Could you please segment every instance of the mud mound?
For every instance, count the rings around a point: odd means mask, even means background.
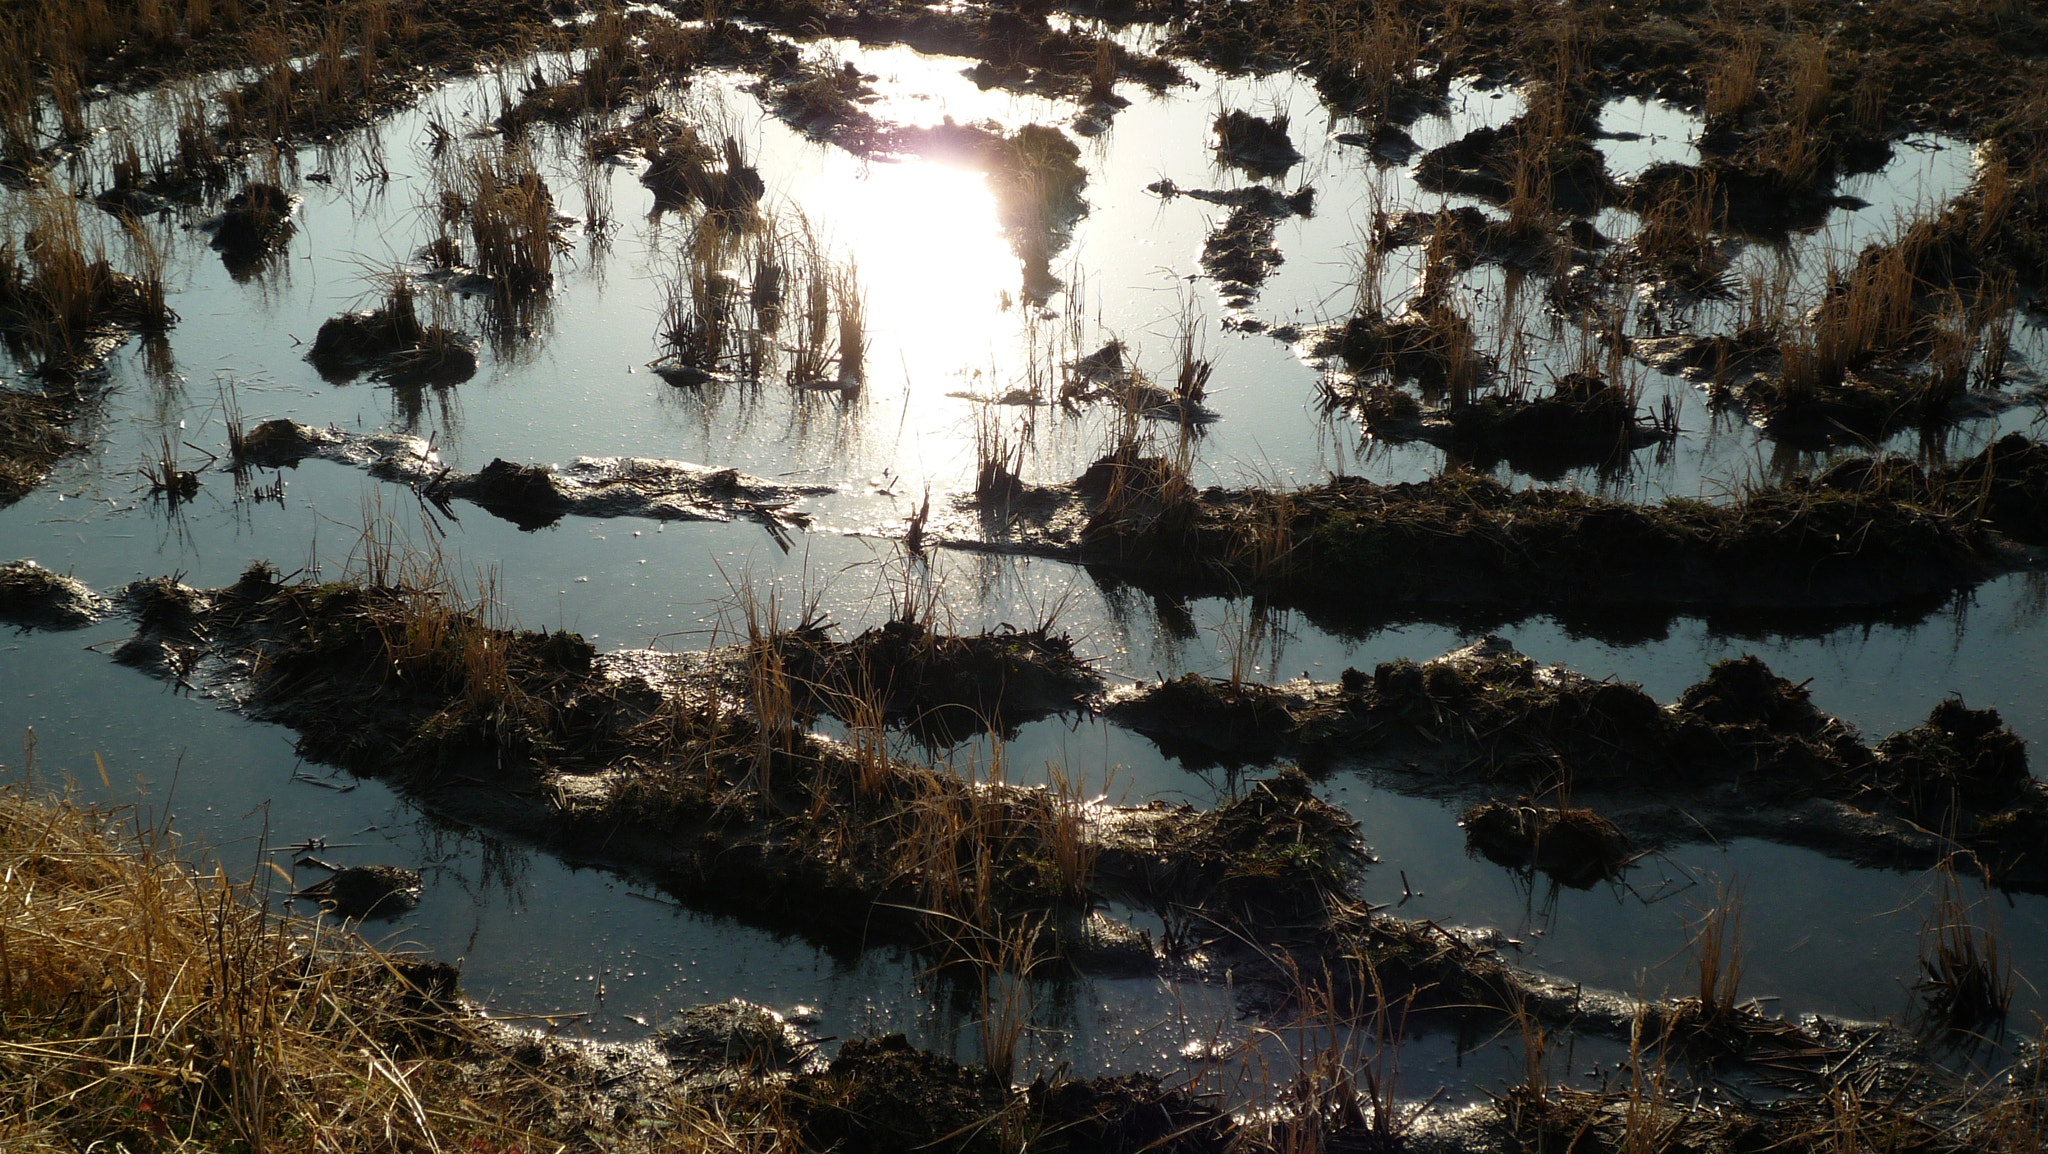
[[[1760,659],[1747,655],[1713,664],[1706,679],[1685,690],[1676,707],[1713,725],[1759,729],[1768,733],[1813,736],[1835,723],[1811,704],[1810,695],[1803,684],[1795,685],[1772,672]]]
[[[1289,119],[1284,113],[1265,119],[1240,110],[1230,110],[1217,116],[1212,124],[1216,153],[1224,162],[1262,176],[1280,176],[1303,158],[1289,138]]]
[[[687,1009],[656,1033],[656,1043],[672,1064],[742,1070],[756,1073],[802,1069],[811,1059],[815,1047],[776,1011],[736,998]]]
[[[1928,828],[1949,829],[1966,817],[1996,812],[2031,801],[2036,784],[2029,770],[2025,742],[2006,725],[1996,709],[1972,710],[1954,696],[1937,705],[1922,725],[1887,737],[1876,748],[1883,762],[1877,773],[1877,785],[1894,806]]]
[[[861,703],[875,703],[891,719],[906,722],[919,731],[943,740],[987,729],[1004,732],[1031,718],[1079,708],[1102,688],[1101,678],[1074,654],[1071,639],[1045,629],[1019,630],[1009,627],[977,635],[944,635],[916,622],[897,620],[865,631],[851,641],[835,642],[815,634],[789,633],[781,642],[790,673],[804,686],[811,705],[852,719]]]
[[[307,358],[324,377],[339,384],[366,372],[393,383],[449,385],[468,380],[477,371],[478,361],[472,341],[441,326],[421,324],[414,312],[409,294],[403,302],[368,311],[346,313],[323,322]]]
[[[1641,412],[1632,396],[1596,372],[1575,372],[1555,380],[1547,394],[1531,396],[1525,387],[1505,387],[1458,404],[1430,407],[1397,386],[1353,378],[1329,378],[1321,384],[1328,399],[1349,409],[1374,438],[1392,443],[1419,441],[1441,447],[1457,459],[1483,469],[1505,460],[1512,469],[1552,478],[1577,465],[1620,465],[1638,448],[1675,439],[1676,430]],[[1365,358],[1386,357],[1382,364],[1408,364],[1412,376],[1429,371],[1414,349],[1404,352],[1398,322],[1380,329],[1376,349]]]
[[[0,619],[25,628],[65,629],[82,627],[98,620],[110,610],[111,604],[74,578],[57,574],[29,559],[0,564]]]
[[[469,495],[477,504],[528,531],[559,521],[568,507],[568,502],[554,480],[552,470],[543,466],[514,463],[496,457],[474,476]]]
[[[258,424],[243,434],[241,462],[268,468],[295,467],[304,458],[317,455],[324,448],[341,444],[343,435],[334,431],[316,429],[288,419],[276,419]]]
[[[1315,796],[1311,782],[1300,770],[1289,768],[1274,777],[1249,783],[1241,796],[1212,811],[1189,814],[1176,833],[1175,851],[1152,882],[1160,897],[1170,903],[1185,900],[1174,895],[1202,894],[1205,907],[1226,912],[1247,925],[1271,927],[1322,922],[1328,900],[1346,895],[1358,870],[1370,858],[1357,839],[1356,822]]]
[[[1485,803],[1466,810],[1459,821],[1466,831],[1468,851],[1504,867],[1543,872],[1569,887],[1586,889],[1595,883],[1619,877],[1634,855],[1630,840],[1612,822],[1589,809],[1537,806],[1522,798],[1513,804]]]
[[[220,252],[226,268],[239,277],[245,277],[257,269],[274,252],[287,243],[295,230],[291,217],[297,199],[276,184],[258,181],[249,183],[227,200],[221,215],[214,224],[212,246]]]
[[[1270,763],[1280,751],[1283,735],[1294,728],[1296,697],[1257,683],[1217,681],[1192,673],[1154,686],[1143,693],[1117,695],[1103,709],[1104,716],[1154,739],[1162,751],[1192,766],[1214,764],[1241,765]]]
[[[1567,213],[1586,215],[1614,200],[1618,192],[1605,170],[1604,158],[1585,136],[1568,133],[1552,135],[1526,115],[1497,128],[1482,126],[1456,141],[1423,154],[1415,169],[1416,183],[1427,191],[1461,193],[1503,203],[1515,196],[1517,175],[1530,157],[1541,158],[1527,169],[1547,176],[1547,186],[1534,190],[1544,201]]]
[[[295,891],[291,896],[316,901],[324,909],[344,918],[358,920],[373,917],[393,917],[417,906],[422,888],[422,878],[418,872],[404,867],[380,866],[354,866],[338,869],[330,877]]]

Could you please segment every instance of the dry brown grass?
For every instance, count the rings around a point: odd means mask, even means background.
[[[518,1039],[458,1006],[444,983],[452,973],[374,949],[331,927],[270,913],[270,869],[237,881],[217,865],[191,863],[177,838],[127,811],[97,810],[14,786],[0,790],[0,1147],[21,1154],[119,1149],[145,1154],[204,1149],[245,1154],[421,1154],[432,1151],[692,1151],[769,1149],[789,1136],[734,1130],[703,1105],[666,1095],[617,1111],[611,1102],[580,1103],[569,1082],[591,1076],[570,1052],[535,1070],[507,1058]]]
[[[1759,95],[1759,83],[1763,52],[1762,40],[1751,32],[1745,35],[1738,45],[1724,55],[1707,81],[1706,112],[1709,120],[1728,120],[1740,117],[1754,105]]]
[[[23,198],[20,221],[0,241],[0,329],[25,342],[28,350],[40,358],[45,371],[63,376],[91,366],[101,351],[101,340],[121,330],[159,331],[176,320],[166,301],[162,257],[151,235],[138,226],[126,230],[135,273],[118,271],[109,260],[104,236],[81,218],[77,199],[55,189],[41,189]]]
[[[1921,954],[1922,977],[1915,987],[1921,995],[1927,1024],[1944,1031],[1965,1031],[1996,1023],[2006,1017],[2016,984],[1995,912],[1995,902],[1987,896],[1970,901],[1952,862],[1945,862],[1935,872],[1936,887],[1932,906],[1922,933]]]
[[[1739,887],[1716,883],[1711,904],[1698,910],[1699,918],[1688,927],[1689,944],[1697,986],[1698,1012],[1707,1022],[1728,1021],[1736,1012],[1738,991],[1743,970],[1741,936],[1742,894]]]

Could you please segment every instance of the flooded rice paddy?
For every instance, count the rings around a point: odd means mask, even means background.
[[[1184,454],[1196,486],[1292,488],[1350,475],[1388,484],[1434,477],[1457,457],[1426,440],[1376,437],[1328,389],[1348,368],[1315,337],[1371,299],[1390,315],[1424,290],[1426,245],[1372,252],[1375,221],[1390,213],[1502,208],[1477,196],[1424,190],[1418,158],[1527,111],[1521,88],[1459,79],[1395,154],[1367,145],[1375,126],[1335,113],[1303,75],[1226,75],[1187,63],[1184,82],[1157,90],[1120,82],[1121,110],[976,85],[970,59],[821,39],[802,48],[870,77],[862,108],[885,126],[1054,125],[1076,145],[1085,210],[1054,228],[1042,271],[1023,259],[991,176],[972,159],[861,152],[798,130],[752,75],[705,69],[662,99],[673,116],[733,140],[762,179],[768,228],[803,235],[856,285],[866,355],[858,380],[751,380],[723,369],[683,386],[657,372],[666,310],[687,285],[703,212],[662,207],[641,179],[645,156],[586,157],[582,128],[531,127],[524,146],[561,216],[551,290],[512,309],[424,259],[450,158],[506,147],[492,122],[534,68],[561,74],[581,58],[556,55],[440,82],[369,126],[279,154],[277,179],[296,198],[289,240],[253,268],[224,262],[203,225],[219,204],[169,205],[138,224],[162,256],[175,327],[111,353],[73,434],[86,445],[0,515],[0,555],[32,559],[100,590],[167,573],[199,589],[228,586],[257,558],[293,575],[342,576],[367,524],[386,520],[468,583],[487,572],[508,621],[579,633],[598,649],[699,650],[740,639],[743,591],[817,609],[849,637],[912,606],[955,634],[1050,622],[1114,688],[1199,674],[1268,684],[1435,657],[1492,632],[1530,657],[1674,701],[1717,661],[1753,653],[1871,741],[1918,724],[1948,694],[1999,713],[2036,753],[2048,726],[2048,588],[2032,568],[2003,573],[1929,607],[1807,626],[1719,617],[1417,611],[1381,624],[1259,600],[1146,591],[1097,566],[1000,552],[904,546],[908,526],[957,539],[988,438],[1013,446],[1021,481],[1054,486],[1078,476],[1126,430]],[[332,862],[408,864],[425,876],[417,909],[362,925],[364,936],[460,960],[464,989],[494,1015],[607,1038],[635,1038],[682,1006],[737,997],[775,1007],[838,1039],[902,1030],[918,1046],[975,1057],[976,1004],[919,951],[806,933],[802,911],[705,912],[644,878],[434,814],[385,784],[299,757],[290,729],[242,717],[219,685],[172,686],[109,660],[131,625],[112,619],[79,631],[6,637],[0,731],[32,734],[39,771],[96,799],[144,806],[238,869],[307,844]],[[1402,917],[1486,932],[1512,960],[1571,983],[1647,997],[1687,991],[1688,929],[1722,886],[1741,888],[1743,989],[1773,1013],[1904,1019],[1912,1011],[1935,878],[1754,838],[1680,838],[1583,890],[1468,854],[1457,805],[1382,762],[1338,750],[1314,789],[1353,818],[1373,855],[1357,895]],[[1543,307],[1541,278],[1483,260],[1450,278],[1480,352],[1534,386],[1595,363],[1620,376],[1672,435],[1616,459],[1524,470],[1479,462],[1509,488],[1561,487],[1640,504],[1680,496],[1714,503],[1876,450],[1961,462],[2009,433],[2040,434],[2048,321],[2013,311],[2007,367],[1967,420],[1810,446],[1773,439],[1695,380],[1604,348],[1594,330]],[[228,426],[272,421],[422,437],[450,470],[616,456],[675,459],[829,491],[800,499],[807,525],[570,515],[533,530],[466,503],[436,509],[406,485],[321,459],[237,477],[226,471]],[[1183,1072],[1248,1027],[1230,972],[1195,968],[1182,976],[1069,976],[1043,983],[1027,1069]],[[1788,300],[1818,305],[1835,270],[1966,192],[1980,161],[1968,140],[1919,132],[1895,139],[1885,163],[1836,185],[1837,203],[1783,236],[1740,240],[1722,277],[1734,285],[1778,279]],[[893,734],[900,755],[1028,785],[1057,772],[1113,802],[1217,805],[1272,766],[1186,764],[1138,733],[1083,710],[946,745]],[[328,318],[379,303],[402,270],[444,326],[479,336],[476,373],[456,385],[324,376],[306,356]],[[1211,365],[1200,424],[1133,414],[1113,401],[1059,402],[1077,364],[1117,341],[1124,362],[1170,383],[1185,340]],[[1699,160],[1700,116],[1650,97],[1603,104],[1594,141],[1613,181]],[[1422,1029],[1405,1058],[1406,1092],[1471,1101],[1521,1070],[1506,1041]],[[1273,220],[1261,277],[1224,286],[1203,261],[1237,191],[1313,189],[1312,209]],[[63,187],[101,188],[118,145],[169,118],[167,98],[146,92],[91,101],[97,133],[51,170]],[[1987,903],[2017,978],[2010,1021],[2023,1033],[2044,1005],[2032,980],[2048,952],[2048,897],[2003,892]],[[1620,339],[1733,329],[1743,295],[1674,300],[1643,286],[1611,320]],[[1211,121],[1234,109],[1281,124],[1299,159],[1266,176],[1220,162]],[[169,502],[143,477],[165,445],[200,481],[189,501]],[[1633,209],[1609,205],[1585,217],[1609,244],[1645,227]],[[1157,914],[1116,905],[1109,912],[1163,939]]]

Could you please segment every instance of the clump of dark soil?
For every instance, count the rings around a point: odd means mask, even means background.
[[[258,270],[267,259],[287,242],[295,230],[291,217],[296,198],[276,184],[254,180],[227,200],[222,213],[214,225],[212,244],[219,251],[227,268],[240,279]]]
[[[1113,340],[1093,352],[1069,362],[1059,400],[1066,407],[1105,400],[1121,412],[1149,419],[1168,420],[1194,428],[1214,422],[1219,415],[1204,403],[1212,363],[1197,356],[1191,336],[1186,339],[1171,388],[1156,381],[1137,364],[1120,341]],[[1014,501],[1025,496],[1025,489],[1012,486],[1005,499]]]
[[[1175,717],[1175,724],[1141,725],[1165,753],[1191,766],[1271,764],[1284,745],[1278,736],[1292,730],[1294,699],[1286,691],[1254,682],[1216,680],[1197,674],[1186,674],[1148,688],[1144,695],[1148,710],[1156,709],[1159,718]],[[1129,710],[1120,703],[1115,710]]]
[[[1629,839],[1610,821],[1588,808],[1539,806],[1523,798],[1511,803],[1486,802],[1466,810],[1459,821],[1466,831],[1468,851],[1511,869],[1541,872],[1570,887],[1584,889],[1600,881],[1618,878],[1635,856]]]
[[[52,572],[33,561],[23,560],[0,564],[0,619],[23,626],[42,628],[76,628],[98,621],[111,607],[106,599],[95,594],[79,580]]]
[[[656,1041],[664,1056],[673,1064],[743,1071],[755,1074],[799,1070],[811,1062],[815,1046],[774,1010],[735,998],[724,1002],[691,1007],[656,1032]]]
[[[1954,696],[1937,705],[1923,725],[1887,737],[1876,749],[1884,764],[1875,786],[1889,803],[1930,829],[1946,829],[1978,823],[1986,814],[1998,814],[2014,806],[2037,808],[2037,784],[2029,771],[2025,744],[1993,709],[1972,710]]]
[[[419,319],[415,292],[408,279],[400,278],[382,306],[370,311],[346,313],[323,322],[307,358],[326,379],[343,383],[367,371],[379,379],[402,384],[452,385],[471,378],[479,365],[472,341],[438,324],[424,323]]]
[[[900,619],[866,630],[850,641],[832,641],[819,629],[793,631],[782,638],[785,666],[801,685],[812,708],[826,709],[850,721],[859,705],[879,706],[886,717],[938,738],[990,729],[1007,733],[1019,723],[1054,712],[1079,709],[1102,689],[1101,678],[1074,654],[1071,639],[1042,627],[1026,631],[1008,627],[972,636],[941,634],[922,623]]]
[[[1357,840],[1356,823],[1341,811],[1317,798],[1307,777],[1298,769],[1289,768],[1270,778],[1249,783],[1242,795],[1212,811],[1196,814],[1176,832],[1176,845],[1145,884],[1163,904],[1180,904],[1178,895],[1201,894],[1205,908],[1224,911],[1242,924],[1271,927],[1322,923],[1326,915],[1325,902],[1333,894],[1342,893],[1367,856]]]
[[[757,169],[746,161],[736,138],[728,135],[716,144],[704,141],[692,126],[678,126],[647,152],[648,164],[641,181],[656,193],[657,204],[677,210],[701,204],[707,211],[731,217],[752,213],[765,192],[765,184]]]
[[[301,460],[322,448],[339,442],[341,434],[316,429],[285,418],[262,422],[245,432],[240,441],[241,451],[236,463],[268,468],[295,467]]]
[[[1473,325],[1441,296],[1427,293],[1411,301],[1401,313],[1390,318],[1369,312],[1355,315],[1338,328],[1317,352],[1336,352],[1361,375],[1383,374],[1397,381],[1414,381],[1428,388],[1468,391],[1491,376],[1495,370],[1492,358],[1478,350]]]
[[[358,920],[374,917],[394,917],[416,907],[422,890],[422,879],[419,872],[399,867],[374,865],[338,868],[328,877],[294,891],[292,897],[317,902],[321,908],[342,918]]]
[[[1289,121],[1284,113],[1265,119],[1240,110],[1230,110],[1217,116],[1212,124],[1216,153],[1224,162],[1262,176],[1273,177],[1282,175],[1302,159],[1288,135]]]
[[[474,476],[470,496],[479,504],[524,529],[539,528],[559,521],[569,504],[554,480],[553,471],[545,466],[515,463],[495,458]]]
[[[1414,170],[1417,184],[1427,191],[1466,194],[1505,204],[1519,195],[1532,195],[1557,210],[1577,215],[1587,215],[1616,198],[1616,189],[1606,173],[1602,155],[1581,132],[1554,132],[1545,118],[1526,115],[1498,128],[1479,127],[1459,140],[1424,153]]]

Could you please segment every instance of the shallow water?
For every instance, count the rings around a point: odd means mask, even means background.
[[[1055,618],[1114,680],[1232,670],[1274,680],[1438,654],[1472,638],[1455,624],[1408,624],[1357,634],[1215,598],[1172,606],[1048,560],[946,555],[922,569],[885,536],[929,490],[938,505],[970,482],[977,403],[951,394],[997,395],[1117,336],[1154,372],[1166,371],[1178,316],[1192,315],[1217,366],[1209,403],[1221,417],[1197,443],[1199,474],[1215,482],[1313,482],[1332,470],[1398,480],[1431,475],[1444,458],[1429,447],[1361,444],[1349,419],[1320,414],[1316,365],[1272,336],[1233,332],[1197,258],[1221,207],[1146,191],[1163,176],[1184,188],[1235,188],[1251,179],[1214,161],[1207,124],[1223,108],[1286,114],[1304,161],[1278,183],[1317,188],[1315,216],[1280,223],[1281,265],[1245,313],[1272,326],[1341,320],[1355,299],[1362,237],[1374,212],[1480,203],[1418,192],[1408,170],[1373,164],[1296,76],[1222,77],[1192,67],[1190,85],[1157,95],[1124,85],[1132,104],[1082,145],[1089,209],[1052,265],[1066,288],[1034,310],[980,173],[930,161],[862,159],[794,133],[730,78],[701,77],[681,104],[745,141],[786,220],[801,211],[828,246],[858,262],[872,341],[866,387],[855,400],[733,383],[680,392],[646,370],[681,231],[624,166],[602,170],[621,230],[596,246],[573,231],[546,308],[484,347],[477,378],[441,391],[324,383],[302,358],[315,330],[428,239],[429,124],[473,132],[494,107],[497,76],[452,82],[361,138],[297,157],[303,203],[287,254],[256,279],[236,280],[185,218],[160,223],[180,315],[168,373],[132,342],[112,359],[89,453],[63,463],[45,488],[0,513],[0,555],[33,558],[102,587],[170,571],[199,586],[229,583],[252,558],[338,573],[367,517],[416,522],[411,493],[319,461],[285,473],[281,502],[238,500],[227,475],[212,471],[197,502],[169,515],[134,473],[160,435],[220,453],[224,382],[247,417],[429,434],[452,465],[612,454],[671,457],[838,485],[788,554],[757,525],[573,519],[533,533],[465,507],[440,544],[462,572],[492,566],[522,624],[577,629],[602,647],[697,647],[731,634],[726,605],[738,587],[770,584],[791,603],[814,599],[848,632],[882,621],[906,588],[959,630]],[[911,957],[889,950],[835,954],[769,929],[682,910],[648,886],[439,822],[381,787],[298,762],[287,734],[168,690],[102,656],[127,630],[117,622],[78,633],[7,638],[0,731],[36,730],[45,770],[78,776],[87,795],[145,802],[232,863],[307,838],[327,838],[337,859],[421,863],[429,885],[418,911],[365,932],[463,960],[466,988],[500,1014],[551,1016],[560,1028],[632,1034],[684,1004],[731,996],[821,1011],[816,1029],[837,1036],[901,1028],[922,1044],[973,1054],[972,1017]],[[1363,892],[1415,916],[1506,932],[1532,965],[1587,985],[1646,992],[1685,988],[1685,924],[1717,881],[1744,888],[1746,989],[1787,1012],[1900,1014],[1914,976],[1926,881],[1754,841],[1682,846],[1639,863],[1621,885],[1555,894],[1467,856],[1451,810],[1392,791],[1367,766],[1339,771],[1322,788],[1357,816],[1378,857]],[[1916,723],[1947,692],[1999,708],[2024,737],[2048,734],[2048,638],[2041,581],[2017,575],[1992,582],[1923,620],[1742,635],[1692,619],[1625,628],[1536,617],[1496,628],[1527,654],[1674,698],[1716,659],[1753,651],[1872,738]],[[1090,1072],[1179,1066],[1189,1042],[1242,1029],[1222,982],[1084,982],[1049,994],[1035,1060]],[[1644,370],[1646,403],[1674,402],[1684,436],[1616,478],[1570,470],[1561,481],[1632,498],[1726,494],[1818,459],[1770,446],[1743,422],[1709,412],[1693,384]],[[1138,736],[1086,718],[1027,725],[1000,753],[1013,780],[1033,781],[1050,760],[1116,799],[1170,797],[1205,804],[1236,787],[1230,774],[1184,770]],[[1840,189],[1870,203],[1743,261],[1791,261],[1805,278],[1964,188],[1971,158],[1955,141],[1904,141],[1886,168]],[[873,113],[906,122],[1071,120],[1076,108],[976,89],[955,59],[827,44],[878,78]],[[1690,154],[1691,117],[1653,102],[1616,101],[1601,118],[1615,175]],[[1069,479],[1106,443],[1112,415],[1037,410],[1025,476]],[[1513,1070],[1512,1058],[1433,1035],[1414,1043],[1410,1084],[1486,1085]],[[1456,84],[1448,113],[1413,127],[1425,150],[1519,113],[1519,96]],[[2048,955],[2048,900],[2021,896],[1998,910],[2023,978]],[[2042,417],[2033,401],[1955,430],[1940,448],[1957,456]],[[2015,333],[2015,393],[2036,384],[2048,337],[2030,318]],[[543,147],[540,157],[564,211],[578,214],[577,163]],[[1510,278],[1484,267],[1463,280],[1474,301],[1497,309]],[[1412,251],[1380,274],[1388,301],[1412,292]],[[1574,355],[1562,338],[1535,351],[1537,379]],[[997,754],[981,743],[945,755],[984,766]],[[473,330],[485,306],[457,299],[448,306]],[[2041,1008],[2040,994],[2021,983],[2021,1016]],[[1600,227],[1625,236],[1628,214],[1614,211]]]

